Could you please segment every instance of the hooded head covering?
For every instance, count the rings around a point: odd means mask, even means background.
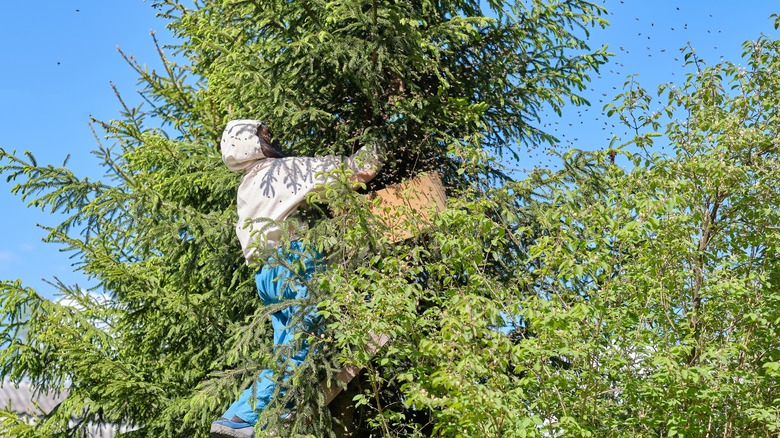
[[[260,135],[261,129],[267,132],[267,128],[261,121],[255,120],[233,120],[228,123],[223,133],[220,145],[222,154],[223,161],[231,171],[243,171],[253,165],[256,161],[264,159],[268,157],[277,157],[282,156],[278,150]]]

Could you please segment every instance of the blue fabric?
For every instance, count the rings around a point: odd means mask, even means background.
[[[311,248],[307,248],[299,240],[290,243],[289,249],[283,248],[278,251],[277,255],[256,272],[256,281],[258,293],[264,305],[278,304],[288,300],[304,299],[308,297],[308,289],[306,283],[314,273],[322,268],[321,255]],[[271,402],[278,379],[274,378],[272,370],[263,370],[256,383],[243,392],[240,396],[228,409],[222,417],[227,418],[236,416],[253,426],[257,423],[259,413]],[[314,308],[308,309],[303,318],[303,324],[296,327],[293,323],[293,319],[299,310],[299,306],[291,305],[271,314],[274,345],[289,346],[296,333],[302,330],[310,330],[318,324],[320,319]],[[282,360],[293,366],[298,366],[306,358],[309,348],[304,340],[300,349],[287,358],[283,356]],[[250,402],[254,391],[256,402],[255,407]],[[283,381],[288,377],[285,373],[281,380]],[[285,393],[281,389],[280,396]]]

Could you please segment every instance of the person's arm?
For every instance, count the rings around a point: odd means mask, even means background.
[[[381,147],[370,145],[361,148],[351,156],[347,157],[334,155],[311,157],[289,157],[278,160],[278,164],[272,162],[267,165],[267,171],[273,180],[284,186],[286,190],[294,194],[304,194],[322,190],[325,186],[335,183],[339,179],[336,173],[342,166],[350,171],[349,180],[353,184],[353,188],[357,189],[359,184],[371,181],[381,169],[383,156]]]

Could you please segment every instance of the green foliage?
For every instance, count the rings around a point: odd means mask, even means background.
[[[288,400],[296,403],[297,417],[279,432],[295,436],[774,436],[780,428],[779,270],[778,111],[777,104],[780,43],[763,38],[745,45],[746,68],[727,63],[710,67],[686,52],[692,72],[682,88],[661,88],[669,104],[654,112],[649,93],[632,81],[608,109],[636,132],[634,139],[601,152],[570,151],[557,172],[537,170],[518,182],[503,175],[499,159],[516,154],[520,145],[554,140],[534,126],[543,105],[559,111],[564,102],[584,103],[577,93],[604,58],[603,51],[590,52],[578,35],[601,23],[599,7],[584,1],[483,2],[465,1],[201,1],[192,9],[174,0],[156,2],[180,39],[178,64],[162,53],[163,72],[149,71],[127,56],[140,77],[145,105],[125,108],[119,120],[99,124],[112,144],[95,150],[107,176],[99,181],[78,178],[65,167],[38,165],[32,156],[0,150],[0,172],[20,183],[13,189],[33,206],[66,213],[66,220],[49,230],[48,240],[74,253],[77,269],[97,282],[93,292],[55,282],[65,301],[51,302],[18,282],[0,282],[0,375],[15,381],[26,379],[41,390],[70,391],[58,409],[31,427],[9,412],[0,416],[3,432],[15,436],[83,436],[87,423],[69,424],[71,418],[127,426],[129,436],[206,436],[209,425],[263,368],[285,368],[271,346],[267,316],[279,306],[261,307],[233,232],[237,178],[222,165],[216,141],[229,117],[266,119],[286,150],[298,154],[348,153],[364,143],[381,142],[390,162],[372,189],[427,169],[442,172],[449,194],[447,206],[418,237],[392,244],[382,221],[368,212],[369,200],[352,191],[346,178],[309,198],[315,220],[304,238],[328,255],[328,270],[310,280],[311,300],[328,323],[324,333],[302,333],[314,352],[284,383],[289,389],[260,419],[275,428]],[[344,363],[366,368],[352,389],[351,417],[327,410],[320,388]],[[369,333],[390,335],[392,340],[375,354],[370,347]],[[673,147],[670,156],[652,152],[659,135]],[[508,335],[497,330],[511,319],[518,327]]]
[[[358,0],[336,1],[206,1],[196,10],[185,10],[178,1],[170,0],[157,2],[173,20],[171,29],[183,39],[181,50],[192,61],[193,71],[208,80],[207,96],[215,106],[237,118],[259,118],[265,121],[294,154],[348,153],[378,138],[388,146],[389,159],[379,183],[395,182],[418,171],[438,168],[454,173],[458,161],[446,155],[448,146],[454,143],[474,144],[474,137],[480,135],[479,147],[494,152],[515,154],[514,144],[523,143],[534,146],[553,138],[535,126],[545,105],[557,111],[568,101],[584,102],[576,93],[583,89],[590,73],[606,60],[605,50],[591,51],[580,37],[591,26],[605,24],[599,7],[587,1],[546,2],[460,1],[394,1]]]

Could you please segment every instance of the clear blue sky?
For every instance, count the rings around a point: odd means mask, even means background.
[[[0,51],[3,57],[0,73],[0,147],[10,150],[32,151],[40,163],[60,164],[69,153],[72,157],[69,164],[79,175],[100,176],[102,172],[91,152],[96,144],[89,127],[90,115],[105,120],[118,117],[120,107],[110,87],[111,82],[116,84],[126,99],[137,103],[135,72],[126,64],[117,51],[118,46],[127,53],[134,54],[140,62],[157,67],[157,56],[149,31],[156,30],[160,38],[170,39],[163,20],[157,19],[150,2],[138,0],[45,0],[36,2],[7,1],[0,16]],[[0,180],[0,237],[0,279],[22,279],[25,284],[48,296],[52,295],[53,289],[39,279],[57,277],[67,283],[85,284],[82,278],[72,273],[71,260],[53,244],[44,244],[41,240],[46,233],[35,224],[55,225],[58,219],[37,209],[26,208],[19,198],[10,193],[11,184],[6,183],[4,174]]]
[[[142,62],[157,66],[157,58],[149,32],[154,29],[163,41],[170,38],[148,2],[137,0],[44,0],[40,2],[11,2],[5,5],[0,20],[0,49],[3,59],[0,75],[0,148],[33,151],[40,163],[60,164],[68,153],[72,156],[70,166],[80,175],[99,176],[100,170],[90,152],[96,145],[88,126],[90,115],[106,120],[117,117],[119,108],[110,87],[110,82],[116,83],[127,99],[135,102],[136,76],[115,50],[119,46]],[[593,30],[592,47],[606,43],[616,55],[592,82],[587,94],[593,105],[588,109],[569,108],[562,119],[552,117],[546,121],[565,146],[593,149],[605,147],[615,131],[600,110],[620,89],[627,75],[637,73],[642,84],[650,90],[665,82],[681,82],[684,75],[679,48],[690,42],[700,56],[713,63],[721,58],[739,61],[742,42],[764,33],[777,37],[769,15],[780,10],[780,4],[764,0],[727,1],[683,0],[604,0],[612,25],[605,30]],[[45,233],[34,224],[56,225],[57,217],[27,207],[9,192],[12,186],[3,178],[0,182],[0,279],[19,279],[49,297],[54,290],[39,279],[57,277],[68,283],[86,284],[85,280],[72,272],[71,261],[53,245],[40,242]],[[543,150],[532,151],[522,167],[547,163]]]

